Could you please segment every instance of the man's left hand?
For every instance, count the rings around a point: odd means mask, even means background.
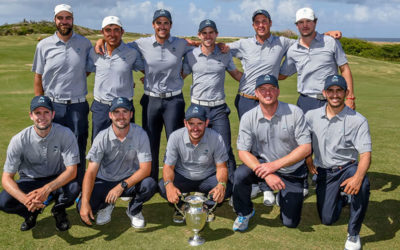
[[[110,204],[114,204],[119,197],[120,197],[124,190],[119,183],[114,188],[110,190],[106,197],[105,202]]]
[[[225,188],[222,184],[218,184],[208,193],[213,195],[213,200],[218,203],[220,203],[224,200],[225,194]]]
[[[345,187],[343,191],[348,194],[353,195],[354,195],[358,194],[359,190],[360,190],[363,179],[355,176],[353,176],[343,181],[340,186],[343,187]]]
[[[46,185],[38,189],[36,189],[27,194],[28,197],[33,197],[32,200],[33,203],[40,204],[44,202],[48,197],[51,192],[50,188]]]
[[[257,176],[263,179],[264,179],[269,175],[276,172],[279,168],[279,166],[273,162],[269,162],[267,163],[263,163],[254,168],[253,170]]]

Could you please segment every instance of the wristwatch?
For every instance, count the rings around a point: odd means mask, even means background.
[[[122,180],[120,184],[121,186],[124,190],[125,191],[128,187],[128,186],[127,182],[123,181]]]
[[[164,182],[164,187],[165,187],[170,183],[172,182],[169,180],[168,180]]]

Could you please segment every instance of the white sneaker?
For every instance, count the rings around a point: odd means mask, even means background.
[[[120,197],[121,200],[125,201],[129,201],[133,198],[131,197]]]
[[[305,188],[303,190],[303,197],[305,197],[309,194],[309,190]]]
[[[255,214],[255,210],[253,208],[253,210],[249,215],[243,216],[238,216],[235,220],[233,226],[233,231],[243,231],[247,230],[249,221],[254,215]]]
[[[131,220],[131,223],[132,227],[137,228],[144,228],[146,223],[145,224],[145,220],[142,214],[142,212],[137,213],[136,215],[132,215],[130,214],[128,209],[127,208],[126,213]]]
[[[348,234],[347,239],[345,245],[345,250],[360,250],[361,248],[361,242],[360,237],[359,235],[353,236],[349,236]]]
[[[273,191],[264,191],[263,193],[264,197],[263,204],[266,206],[273,206],[275,202],[275,197]]]
[[[252,199],[256,197],[261,191],[258,184],[253,184],[252,187],[251,193],[251,197]]]
[[[98,211],[96,219],[96,224],[98,225],[102,225],[106,224],[111,221],[111,215],[114,208],[114,204],[109,204],[108,206]]]

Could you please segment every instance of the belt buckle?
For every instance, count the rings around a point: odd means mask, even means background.
[[[160,93],[159,96],[161,98],[166,98],[167,93]]]
[[[66,99],[65,104],[71,104],[72,102],[72,100],[67,100]]]

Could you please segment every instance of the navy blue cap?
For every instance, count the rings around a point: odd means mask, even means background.
[[[214,21],[213,21],[209,19],[205,19],[207,20],[203,20],[200,24],[199,27],[198,32],[201,32],[204,28],[209,27],[213,28],[216,33],[218,33],[217,27]]]
[[[132,102],[126,98],[124,97],[117,97],[113,99],[110,109],[110,112],[113,112],[115,109],[120,108],[124,108],[130,111],[132,111]]]
[[[275,76],[267,74],[268,75],[263,75],[259,76],[256,80],[256,87],[254,88],[257,88],[262,85],[266,84],[270,84],[276,86],[278,88],[279,88],[278,81]]]
[[[194,105],[192,104],[187,110],[185,114],[185,120],[187,121],[191,119],[192,118],[197,118],[203,121],[206,121],[207,118],[206,111],[203,107],[198,105]]]
[[[328,76],[325,81],[324,90],[327,90],[329,87],[334,86],[338,86],[342,88],[342,89],[346,91],[347,89],[347,85],[346,81],[342,76],[338,75],[330,75],[332,76]]]
[[[270,20],[271,20],[270,13],[269,15],[268,11],[262,9],[258,9],[260,10],[257,10],[254,12],[252,17],[252,21],[254,21],[255,17],[259,14],[261,14],[265,16]]]
[[[31,113],[34,110],[39,107],[44,107],[52,111],[54,110],[52,102],[49,97],[45,96],[36,96],[31,100],[30,109]]]
[[[154,12],[153,21],[154,22],[157,18],[162,17],[166,17],[172,24],[172,19],[171,15],[169,11],[164,9],[159,9]]]

